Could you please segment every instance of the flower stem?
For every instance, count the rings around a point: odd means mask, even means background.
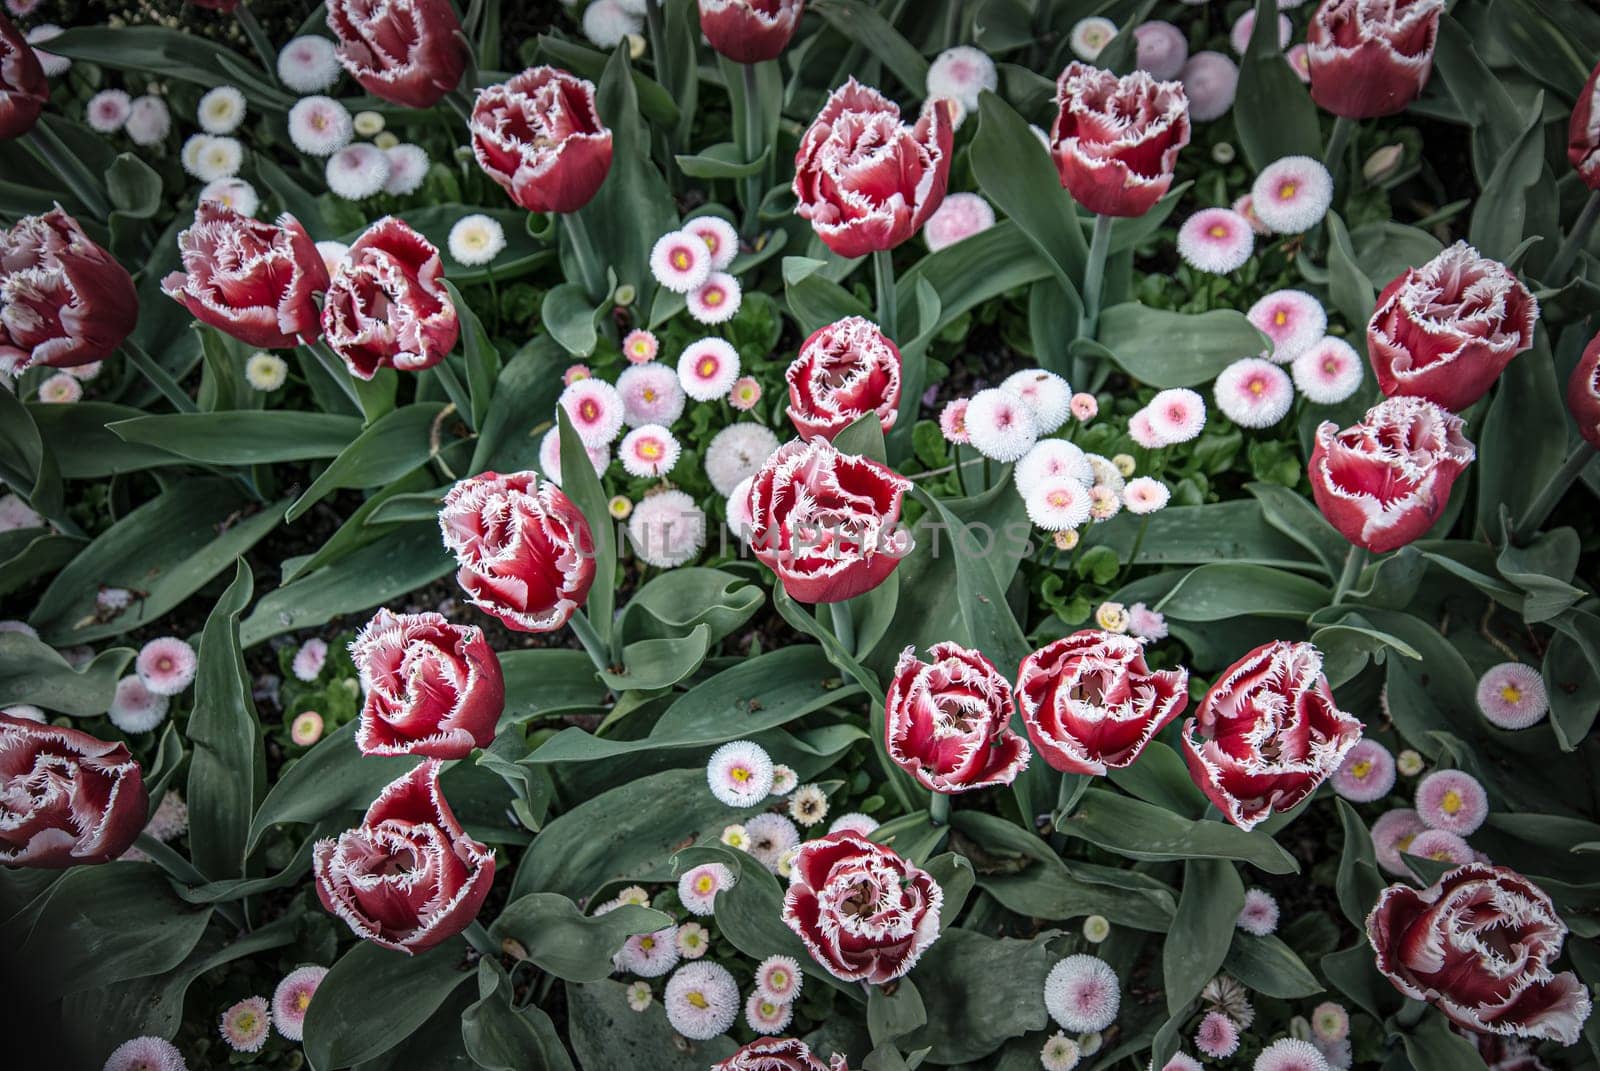
[[[1332,605],[1339,605],[1359,578],[1366,561],[1367,551],[1362,547],[1353,543],[1349,550],[1340,576],[1333,594]]]
[[[877,316],[880,329],[888,338],[898,343],[897,330],[896,280],[891,250],[876,250],[873,255],[876,282]]]
[[[1580,250],[1585,246],[1591,230],[1600,214],[1600,189],[1591,193],[1572,228],[1563,241],[1545,274],[1552,285],[1559,286]]]
[[[1118,579],[1119,585],[1125,582],[1135,565],[1150,525],[1151,515],[1147,513],[1142,519],[1128,558]]]
[[[344,363],[325,342],[318,340],[306,346],[324,370],[334,381],[356,407],[358,412],[365,414],[365,408],[351,379],[351,375]]]
[[[483,956],[498,957],[500,950],[494,943],[481,923],[475,919],[463,930],[463,935],[474,950]]]
[[[610,672],[610,667],[606,651],[606,645],[586,615],[582,610],[576,610],[568,622],[597,670],[603,673]]]
[[[1547,482],[1514,526],[1511,537],[1513,542],[1520,545],[1541,526],[1570,486],[1580,475],[1596,454],[1596,448],[1586,441],[1580,441],[1579,445]]]
[[[929,815],[931,826],[940,827],[948,825],[950,820],[951,801],[949,795],[941,792],[934,792],[931,797],[929,809]]]
[[[952,444],[953,465],[957,484],[960,497],[967,497],[961,452],[960,444]]]
[[[1104,284],[1105,270],[1113,221],[1111,217],[1097,213],[1095,220],[1085,273],[1083,298],[1084,310],[1079,326],[1078,337],[1092,339],[1096,333]]]
[[[588,229],[579,212],[564,213],[561,218],[566,229],[578,267],[580,280],[591,300],[598,303],[605,298],[605,282],[603,272],[597,260]]]
[[[1337,116],[1325,151],[1323,163],[1334,176],[1337,182],[1339,165],[1355,125],[1353,120],[1344,116]]]
[[[854,624],[848,600],[829,604],[833,634],[848,657],[855,658],[855,647]]]
[[[749,163],[765,149],[761,128],[760,96],[756,65],[741,64],[743,86],[742,103],[742,127],[745,143],[744,150],[745,162]],[[743,179],[745,210],[744,230],[747,237],[754,238],[759,230],[759,211],[763,190],[764,167]]]

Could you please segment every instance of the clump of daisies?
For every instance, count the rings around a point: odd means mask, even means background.
[[[653,276],[661,286],[683,296],[690,316],[699,323],[710,325],[724,323],[736,314],[742,303],[742,290],[736,278],[727,271],[738,252],[737,234],[726,221],[714,216],[698,217],[682,228],[661,236],[652,247],[650,265]],[[736,356],[732,373],[715,393],[702,397],[691,390],[690,395],[704,401],[725,396],[738,372]]]

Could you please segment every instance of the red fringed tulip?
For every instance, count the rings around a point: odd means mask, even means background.
[[[1029,737],[1050,767],[1064,772],[1103,775],[1111,768],[1123,768],[1133,763],[1151,739],[1182,712],[1187,704],[1188,672],[1183,669],[1152,671],[1146,663],[1141,642],[1130,636],[1096,630],[1081,630],[1028,655],[1022,662],[1016,692]]]
[[[575,504],[554,484],[529,471],[507,475],[487,472],[457,483],[447,495],[439,516],[445,546],[454,554],[460,567],[456,579],[474,605],[516,631],[546,632],[561,628],[585,599],[595,578],[594,545],[589,525]]]
[[[1430,75],[1443,0],[1323,0],[1307,28],[1307,54],[1312,98],[1322,109],[1351,120],[1397,114],[1419,97]]]
[[[804,603],[842,602],[880,585],[912,548],[911,535],[898,527],[902,499],[912,486],[911,481],[868,457],[840,453],[825,439],[789,441],[768,457],[749,488],[750,539],[755,555],[777,575],[789,597]]]
[[[108,743],[74,730],[0,714],[0,865],[52,868],[109,862],[125,853],[146,824],[149,802],[140,767],[123,743]]]
[[[31,130],[50,95],[48,82],[34,50],[5,14],[0,13],[0,140],[17,138]]]
[[[1586,347],[1578,364],[1569,378],[1567,389],[1567,403],[1581,435],[1591,445],[1600,450],[1600,333]]]
[[[1567,151],[1570,164],[1578,173],[1584,184],[1592,190],[1600,190],[1600,64],[1596,65],[1580,92],[1569,122]]]
[[[700,28],[713,49],[730,60],[746,65],[776,59],[789,44],[803,12],[804,0],[699,0]]]
[[[391,367],[401,371],[419,371],[441,363],[455,345],[460,331],[456,309],[442,283],[443,267],[438,249],[397,217],[386,217],[369,227],[348,250],[333,276],[321,316],[327,344],[341,357],[354,375],[370,381],[380,368]]]
[[[1455,412],[1466,408],[1484,395],[1511,360],[1532,345],[1539,306],[1528,289],[1506,265],[1480,255],[1475,248],[1459,241],[1420,267],[1409,269],[1383,288],[1367,330],[1369,356],[1384,394],[1421,396]]]
[[[344,68],[366,91],[390,103],[415,108],[432,107],[459,84],[468,58],[460,24],[449,0],[329,0],[326,21],[338,41],[337,55]]]
[[[903,976],[913,968],[921,954],[938,938],[943,892],[932,876],[889,849],[851,831],[843,830],[803,843],[796,856],[782,911],[783,922],[798,935],[814,959],[839,980],[880,985]]]
[[[1029,753],[1026,742],[1008,728],[1015,709],[1011,686],[981,653],[947,641],[930,647],[931,664],[920,661],[910,645],[901,653],[885,700],[886,744],[892,760],[930,791],[949,794],[1011,783],[1028,765]]]
[[[1196,715],[1184,721],[1182,746],[1193,780],[1232,823],[1247,831],[1277,812],[1291,810],[1333,774],[1361,735],[1362,723],[1338,709],[1322,667],[1322,655],[1312,643],[1275,641],[1256,648],[1224,672],[1208,692]]]
[[[816,1056],[805,1042],[794,1038],[759,1038],[742,1047],[731,1056],[713,1066],[711,1071],[847,1071],[845,1056],[836,1053],[827,1065]]]
[[[1445,510],[1455,478],[1476,457],[1473,445],[1464,438],[1462,419],[1423,399],[1403,396],[1384,400],[1371,409],[1361,422],[1341,431],[1332,421],[1320,424],[1308,471],[1315,501],[1327,520],[1351,542],[1379,554],[1394,550],[1424,536]]]
[[[1145,214],[1170,188],[1179,152],[1190,140],[1188,101],[1181,82],[1159,82],[1142,70],[1120,77],[1109,71],[1074,61],[1059,76],[1056,99],[1059,111],[1051,132],[1050,149],[1062,183],[1076,201],[1098,215],[1132,217]]]
[[[25,217],[6,232],[0,232],[0,366],[15,374],[34,366],[69,367],[99,361],[112,355],[134,328],[138,314],[137,292],[129,274],[109,253],[87,237],[77,222],[58,207],[42,215]]]
[[[183,270],[170,273],[162,282],[163,291],[185,306],[197,319],[252,346],[266,349],[287,348],[314,341],[321,335],[316,295],[328,289],[330,274],[305,228],[291,215],[280,216],[276,224],[262,222],[240,214],[216,201],[200,201],[194,223],[178,236]]]
[[[797,214],[810,222],[821,241],[843,258],[892,249],[914,235],[942,201],[947,187],[953,132],[953,103],[942,98],[929,101],[915,125],[903,124],[898,105],[852,78],[834,92],[802,138],[796,157],[793,191],[798,201]]]
[[[1385,888],[1366,921],[1367,938],[1375,952],[1377,969],[1405,996],[1432,1004],[1457,1024],[1475,1032],[1555,1041],[1563,1045],[1575,1045],[1592,1006],[1587,987],[1572,973],[1552,970],[1568,931],[1546,892],[1512,869],[1471,862],[1446,873],[1438,882],[1422,891],[1400,883]]]
[[[439,788],[440,762],[427,760],[384,788],[368,809],[359,826],[314,844],[312,862],[318,896],[326,909],[344,921],[357,936],[387,948],[411,954],[426,950],[461,932],[474,920],[491,886],[495,870],[494,852],[465,833]]]
[[[504,706],[505,690],[499,661],[479,627],[453,625],[438,613],[396,614],[381,608],[349,647],[365,693],[356,743],[364,755],[414,754],[443,759],[465,758],[475,747],[487,748],[493,741],[497,720]]]
[[[788,416],[802,437],[831,439],[864,414],[875,413],[885,433],[895,425],[901,389],[901,356],[897,347],[873,323],[861,317],[849,317],[817,329],[804,343],[786,373],[789,390]]]
[[[573,212],[589,202],[603,183],[612,162],[612,133],[601,123],[592,83],[550,66],[531,67],[504,83],[480,91],[470,121],[473,151],[481,168],[523,208],[540,213]]]

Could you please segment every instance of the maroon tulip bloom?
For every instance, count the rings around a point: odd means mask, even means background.
[[[464,930],[475,918],[491,886],[495,870],[494,852],[465,833],[439,788],[440,762],[429,759],[384,788],[369,808],[358,827],[314,844],[312,862],[318,896],[326,909],[343,920],[358,937],[409,955],[430,948]]]
[[[913,236],[938,207],[946,192],[953,137],[953,103],[943,99],[930,100],[915,125],[903,124],[898,105],[852,78],[834,92],[802,138],[796,157],[793,191],[798,201],[796,213],[811,223],[817,236],[834,252],[846,258],[889,250]]]
[[[1367,329],[1369,356],[1385,395],[1418,395],[1455,412],[1466,408],[1485,395],[1509,362],[1532,345],[1539,309],[1537,300],[1508,267],[1481,254],[1460,240],[1420,267],[1409,269],[1385,286]]]
[[[443,267],[438,249],[399,218],[388,216],[369,227],[349,249],[333,276],[321,316],[327,343],[343,359],[353,375],[370,381],[380,368],[391,367],[401,371],[421,371],[442,362],[459,339],[459,322],[456,309],[442,283]]]
[[[1234,825],[1249,830],[1275,813],[1292,809],[1332,775],[1361,736],[1362,723],[1338,709],[1322,667],[1322,656],[1313,644],[1275,641],[1256,648],[1225,671],[1208,692],[1196,715],[1184,721],[1182,736],[1183,751],[1194,782]]]
[[[738,63],[753,64],[777,58],[790,43],[803,12],[804,0],[699,0],[700,26],[711,47],[720,54]]]
[[[950,794],[1009,784],[1028,766],[1029,753],[1026,741],[1009,729],[1015,707],[1011,685],[980,652],[946,641],[930,647],[931,663],[921,662],[910,645],[901,654],[885,700],[886,746],[892,760],[930,791]]]
[[[601,186],[612,164],[612,133],[600,120],[593,83],[550,66],[531,67],[504,83],[480,91],[470,121],[473,151],[481,168],[523,208],[540,213],[574,212],[589,202]]]
[[[189,0],[197,7],[212,10],[226,14],[232,14],[237,8],[241,0]]]
[[[1187,704],[1188,672],[1182,668],[1152,672],[1146,663],[1141,642],[1132,637],[1091,629],[1066,636],[1027,656],[1020,666],[1017,695],[1029,737],[1051,768],[1066,772],[1098,775],[1132,764],[1155,735],[1182,713]]]
[[[1600,333],[1586,347],[1578,364],[1569,379],[1567,391],[1568,406],[1583,438],[1595,448],[1600,449]]]
[[[1336,115],[1356,120],[1398,113],[1419,97],[1431,73],[1443,0],[1324,0],[1310,21],[1307,32],[1307,52],[1312,98],[1320,107]]]
[[[838,603],[870,590],[882,583],[912,548],[911,535],[898,527],[902,499],[912,486],[911,481],[868,457],[841,453],[824,439],[790,441],[774,452],[757,472],[749,489],[750,537],[755,556],[775,572],[790,597],[804,603]]]
[[[105,250],[90,240],[75,220],[58,207],[42,215],[25,217],[0,237],[0,366],[15,374],[34,366],[69,367],[109,358],[133,330],[138,316],[138,295],[129,273]]]
[[[1472,862],[1448,872],[1435,884],[1421,891],[1399,883],[1386,887],[1366,921],[1367,937],[1377,956],[1376,966],[1406,997],[1431,1003],[1459,1026],[1480,1033],[1550,1040],[1565,1045],[1575,1044],[1592,1007],[1588,989],[1574,973],[1553,971],[1568,930],[1546,892],[1512,869]]]
[[[943,892],[932,876],[888,848],[851,831],[842,830],[804,843],[796,855],[782,911],[783,922],[798,935],[814,959],[838,979],[881,985],[908,974],[922,953],[938,939]]]
[[[1584,184],[1592,190],[1600,190],[1600,64],[1596,65],[1580,92],[1569,123],[1568,136],[1568,158],[1571,166],[1575,168]]]
[[[822,437],[831,440],[859,417],[875,412],[885,433],[895,425],[901,389],[901,356],[897,347],[873,323],[861,317],[849,317],[818,329],[804,342],[785,375],[789,388],[789,418],[803,438]]]
[[[464,71],[467,57],[461,26],[449,0],[330,0],[327,6],[326,24],[338,40],[337,54],[346,71],[368,92],[391,103],[414,108],[432,107],[457,86]]]
[[[48,82],[34,51],[5,14],[0,12],[0,140],[17,138],[31,130],[50,95]]]
[[[108,862],[121,856],[133,843],[146,823],[149,802],[140,767],[124,744],[105,742],[76,730],[0,715],[0,865],[55,868]]]
[[[710,1071],[847,1071],[845,1056],[836,1053],[826,1066],[803,1041],[793,1038],[760,1038],[742,1047],[731,1056],[713,1066]]]
[[[1051,132],[1050,149],[1062,183],[1076,201],[1098,215],[1132,217],[1145,214],[1170,188],[1178,155],[1191,138],[1188,99],[1181,82],[1159,82],[1142,69],[1120,77],[1109,71],[1074,61],[1058,78],[1056,101],[1059,111]]]
[[[244,216],[218,202],[205,199],[198,206],[194,223],[178,236],[184,270],[170,273],[162,282],[163,291],[185,306],[197,319],[257,348],[287,348],[316,341],[320,334],[316,295],[329,287],[328,271],[310,236],[294,217],[284,213],[274,225]]]
[[[447,495],[439,519],[445,546],[455,554],[459,567],[456,579],[474,605],[516,631],[546,632],[561,628],[585,600],[595,578],[594,545],[589,525],[574,503],[554,484],[529,471],[507,475],[487,472],[457,483]]]
[[[364,755],[414,754],[443,759],[465,758],[474,747],[487,748],[493,741],[498,718],[504,707],[505,692],[500,662],[478,626],[454,626],[438,613],[396,614],[381,608],[349,647],[360,676],[365,697],[356,742]]]
[[[1384,400],[1370,410],[1360,423],[1341,431],[1330,421],[1319,426],[1308,471],[1315,501],[1328,521],[1353,543],[1379,554],[1396,549],[1424,536],[1444,512],[1455,479],[1475,457],[1474,446],[1464,438],[1462,419],[1424,399],[1403,396]]]

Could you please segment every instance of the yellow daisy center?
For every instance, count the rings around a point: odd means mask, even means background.
[[[1441,806],[1445,813],[1453,815],[1458,813],[1464,805],[1464,800],[1458,792],[1452,790],[1446,792],[1441,802]]]
[[[691,991],[687,997],[687,1001],[694,1007],[698,1009],[706,1009],[709,1005],[709,1003],[701,992],[697,991]]]
[[[1280,200],[1288,200],[1293,198],[1297,192],[1297,185],[1293,182],[1285,182],[1280,185],[1276,194]]]

